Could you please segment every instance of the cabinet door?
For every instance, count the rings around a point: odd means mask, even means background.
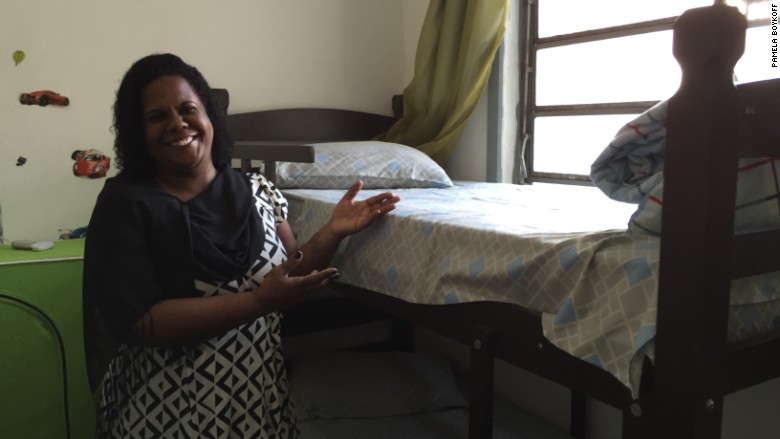
[[[53,324],[41,311],[23,300],[10,298],[5,295],[0,295],[0,378],[0,414],[0,436],[11,438],[33,437],[62,438],[67,437],[68,418],[65,381],[64,348]]]

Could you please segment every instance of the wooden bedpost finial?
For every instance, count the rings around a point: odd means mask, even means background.
[[[683,73],[683,81],[689,80],[701,73],[706,73],[711,77],[722,77],[727,76],[731,82],[734,67],[744,51],[747,21],[737,8],[720,4],[711,6],[691,9],[683,13],[674,24],[673,49],[673,54],[681,66]]]

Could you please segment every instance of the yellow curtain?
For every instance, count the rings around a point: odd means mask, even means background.
[[[430,0],[417,48],[413,79],[403,92],[403,117],[378,139],[416,147],[430,156],[441,165],[446,162],[459,139],[473,110],[486,86],[496,52],[503,38],[508,10],[508,0]]]

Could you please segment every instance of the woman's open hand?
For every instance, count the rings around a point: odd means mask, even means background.
[[[390,192],[385,192],[360,201],[355,201],[355,198],[362,188],[363,184],[362,181],[357,181],[348,190],[339,202],[334,209],[330,224],[331,231],[342,238],[360,231],[368,227],[371,223],[394,209],[401,198],[394,195]]]
[[[301,262],[304,255],[299,251],[291,257],[267,273],[260,286],[252,292],[258,300],[262,307],[269,311],[280,311],[291,307],[297,304],[319,288],[325,286],[332,279],[338,277],[338,270],[332,267],[313,271],[308,274],[296,277],[291,274]]]

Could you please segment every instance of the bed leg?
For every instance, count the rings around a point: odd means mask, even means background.
[[[493,401],[494,395],[493,391],[494,379],[494,353],[493,332],[490,328],[478,327],[475,333],[470,352],[469,407],[469,439],[488,439],[492,438],[493,418]]]
[[[628,411],[624,411],[622,418],[622,428],[621,439],[641,439],[640,433],[642,430],[641,423]]]
[[[587,400],[584,394],[575,391],[571,391],[570,416],[570,435],[576,439],[585,439],[586,435],[587,416],[586,414]]]
[[[640,398],[632,403],[627,409],[623,410],[622,423],[622,439],[656,439],[657,437],[653,419],[653,411],[649,401]]]
[[[392,321],[392,342],[396,349],[409,352],[414,350],[414,331],[413,324],[407,320],[394,318]]]

